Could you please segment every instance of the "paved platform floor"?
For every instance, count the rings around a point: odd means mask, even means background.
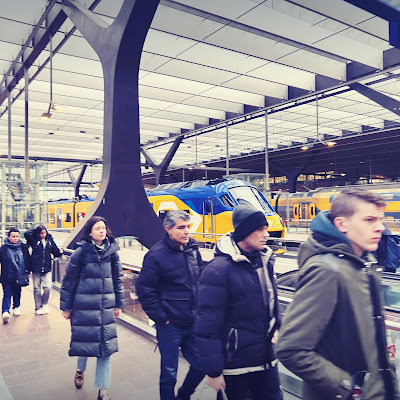
[[[94,386],[95,359],[89,360],[84,387],[79,390],[75,389],[73,381],[76,368],[76,357],[68,357],[68,352],[70,337],[70,324],[62,317],[59,307],[59,293],[53,289],[50,299],[50,314],[41,316],[34,315],[33,287],[32,283],[27,287],[22,289],[21,310],[22,315],[18,317],[12,316],[7,324],[0,323],[0,400],[77,400],[97,399],[97,391]],[[155,342],[121,325],[118,324],[119,352],[111,356],[112,374],[112,382],[109,392],[113,400],[158,400],[159,352],[154,352]],[[216,398],[214,390],[201,383],[196,393],[192,396],[192,400],[211,400]],[[181,358],[178,374],[178,385],[183,379],[188,369],[186,361]],[[2,299],[2,289],[0,293]]]

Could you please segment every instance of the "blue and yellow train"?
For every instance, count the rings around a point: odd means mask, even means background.
[[[232,211],[235,206],[241,204],[250,204],[265,213],[269,225],[268,229],[271,237],[271,245],[277,250],[284,250],[280,240],[274,240],[274,238],[284,238],[285,233],[284,224],[279,216],[260,191],[252,185],[244,181],[235,179],[219,179],[217,180],[206,180],[163,184],[147,192],[148,199],[156,214],[162,219],[169,210],[186,210],[191,216],[192,225],[191,229],[193,236],[198,242],[207,243],[215,243],[219,236],[233,230],[232,221]],[[48,228],[73,228],[86,213],[93,203],[93,199],[87,199],[78,203],[64,201],[48,202]]]

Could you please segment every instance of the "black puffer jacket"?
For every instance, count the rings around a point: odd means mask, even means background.
[[[30,271],[34,273],[41,273],[43,274],[51,271],[51,265],[52,255],[56,257],[62,256],[59,250],[53,239],[51,234],[47,233],[45,240],[46,244],[44,248],[41,240],[36,237],[33,233],[34,229],[30,229],[25,232],[24,236],[27,241],[27,243],[32,249],[31,258]]]
[[[182,251],[179,245],[171,240],[166,233],[164,238],[149,250],[144,259],[142,268],[136,284],[136,290],[143,309],[152,320],[159,324],[164,324],[167,320],[180,327],[191,327],[194,320],[194,308],[196,304],[198,280],[202,263],[197,244],[192,238]]]
[[[124,299],[122,279],[122,270],[118,255],[119,245],[110,237],[110,244],[100,256],[94,244],[86,242],[81,243],[70,259],[62,284],[61,293],[61,310],[72,310],[71,317],[72,333],[69,356],[107,357],[118,350],[115,316],[115,308],[124,308]]]
[[[0,247],[0,258],[1,268],[0,279],[0,283],[4,283],[7,282],[8,278],[8,274],[10,267],[11,262],[8,253],[7,248],[7,244],[4,244],[4,245]],[[26,245],[25,244],[20,242],[21,244],[21,249],[23,254],[26,272],[30,270],[30,256]]]
[[[202,366],[206,374],[212,377],[219,376],[224,369],[233,369],[262,366],[275,359],[271,338],[275,329],[279,327],[280,321],[278,309],[277,291],[273,269],[274,257],[270,248],[260,252],[264,270],[268,275],[271,286],[273,302],[270,302],[272,309],[269,311],[264,302],[259,276],[248,258],[242,254],[230,234],[226,234],[218,240],[215,257],[204,269],[200,278],[197,314],[194,329]]]

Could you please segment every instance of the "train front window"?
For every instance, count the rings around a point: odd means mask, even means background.
[[[234,187],[229,189],[230,192],[239,205],[251,205],[257,209],[263,212],[267,215],[273,215],[274,211],[267,201],[264,199],[256,189],[246,186],[242,186],[240,187]]]

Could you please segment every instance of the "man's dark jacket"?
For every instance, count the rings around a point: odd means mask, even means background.
[[[52,255],[60,258],[61,254],[51,235],[52,234],[47,233],[45,240],[45,246],[44,248],[41,240],[37,238],[34,234],[34,229],[30,229],[25,232],[24,236],[27,241],[27,243],[32,249],[31,258],[30,271],[34,273],[40,273],[44,274],[51,271],[51,265]]]
[[[110,238],[110,244],[100,255],[94,243],[82,242],[70,258],[62,284],[60,310],[71,310],[71,324],[72,334],[69,353],[70,356],[98,357],[105,358],[118,351],[115,308],[124,308],[124,292],[122,280],[122,269],[117,252],[120,248],[113,238]]]
[[[180,244],[171,240],[167,232],[163,239],[152,247],[145,256],[140,274],[136,284],[136,290],[143,309],[152,320],[159,324],[165,324],[166,320],[179,327],[186,328],[191,327],[194,321],[198,282],[202,262],[197,243],[191,238],[181,251]]]
[[[278,306],[277,291],[273,269],[274,257],[270,248],[260,251],[260,255],[263,267],[272,285],[272,296],[274,300],[271,311],[264,301],[259,277],[254,266],[247,257],[243,255],[230,234],[226,234],[218,240],[215,257],[204,269],[200,278],[197,314],[194,330],[202,367],[207,375],[213,377],[219,376],[223,370],[235,370],[244,368],[264,366],[275,359],[271,338],[275,329],[279,327],[280,321]]]
[[[0,283],[6,283],[8,278],[9,268],[10,270],[11,263],[7,250],[7,246],[5,243],[4,245],[0,247],[0,258],[1,268],[0,279]],[[24,243],[21,243],[21,249],[23,254],[26,272],[30,270],[30,256],[27,247]]]

